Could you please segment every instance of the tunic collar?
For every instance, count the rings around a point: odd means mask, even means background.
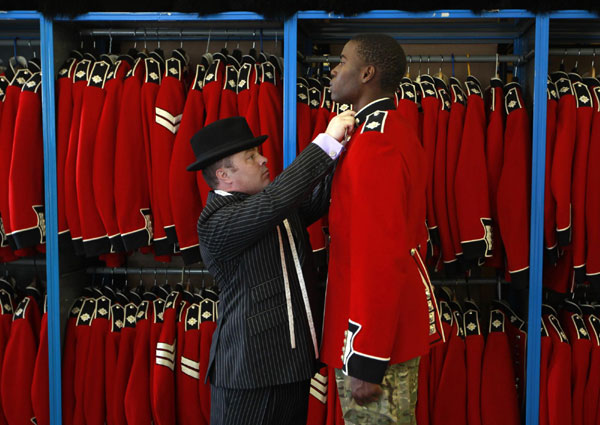
[[[357,126],[359,126],[363,124],[368,116],[372,113],[379,110],[391,110],[396,108],[395,103],[393,99],[388,97],[384,97],[376,100],[364,106],[361,110],[356,113],[355,117]]]

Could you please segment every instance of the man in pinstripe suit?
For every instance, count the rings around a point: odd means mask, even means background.
[[[354,129],[353,113],[349,111],[332,120],[325,133],[319,135],[271,184],[265,159],[257,149],[267,136],[254,138],[245,120],[239,117],[218,121],[199,131],[191,141],[197,160],[188,170],[202,169],[204,178],[213,190],[197,223],[202,258],[220,288],[219,318],[213,338],[207,375],[211,382],[211,425],[267,425],[306,424],[310,379],[316,370],[318,351],[317,330],[320,326],[314,324],[309,296],[315,273],[306,227],[323,215],[329,206],[331,177],[336,160],[342,150],[346,135]]]

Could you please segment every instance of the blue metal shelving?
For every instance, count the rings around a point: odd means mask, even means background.
[[[357,24],[391,19],[414,20],[433,20],[439,22],[450,22],[458,20],[454,27],[483,19],[491,27],[495,26],[493,19],[514,19],[515,31],[520,31],[519,24],[524,20],[533,21],[535,26],[534,96],[533,127],[530,269],[526,398],[526,425],[538,425],[541,295],[543,255],[543,222],[546,114],[546,77],[548,69],[548,56],[550,25],[551,20],[568,20],[597,19],[597,15],[586,11],[571,10],[539,15],[523,10],[505,10],[477,13],[465,10],[442,10],[427,12],[415,12],[377,10],[350,16],[318,11],[301,11],[284,21],[284,165],[289,165],[296,155],[296,53],[298,38],[298,22],[302,20],[325,20],[333,24],[345,22]],[[42,93],[43,105],[45,194],[46,206],[47,273],[51,424],[57,425],[62,423],[61,406],[61,372],[60,307],[56,175],[56,157],[53,22],[103,23],[108,22],[159,23],[229,21],[264,21],[263,16],[249,12],[231,12],[202,16],[184,13],[90,13],[74,18],[58,17],[53,20],[43,17],[39,12],[23,11],[10,12],[0,12],[0,22],[38,21],[40,26],[40,46],[43,75]],[[521,47],[521,40],[509,32],[489,35],[501,38],[508,37]],[[475,44],[480,40],[477,32],[473,32],[471,39]],[[469,34],[462,33],[457,39],[464,40]]]

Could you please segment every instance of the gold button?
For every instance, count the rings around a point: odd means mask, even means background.
[[[348,330],[345,330],[344,333],[345,336],[347,336],[348,332]]]
[[[341,357],[342,363],[344,359],[344,355],[342,353]]]
[[[412,248],[410,252],[411,256],[414,256],[416,253],[417,252],[415,248]]]
[[[360,125],[360,121],[359,118],[355,118],[355,121],[356,125]]]

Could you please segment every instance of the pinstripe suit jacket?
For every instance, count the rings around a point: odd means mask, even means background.
[[[251,195],[234,192],[228,197],[211,192],[198,221],[198,230],[202,259],[221,290],[217,326],[212,342],[208,372],[213,385],[227,388],[248,389],[290,383],[310,379],[314,372],[316,360],[305,309],[283,220],[288,218],[309,292],[314,283],[314,268],[311,258],[312,252],[305,227],[326,213],[330,199],[330,185],[334,161],[317,145],[312,144],[303,150],[296,160],[259,194]],[[277,226],[281,231],[291,292],[296,348],[291,349],[285,291]],[[316,330],[320,331],[320,323],[315,323]]]

